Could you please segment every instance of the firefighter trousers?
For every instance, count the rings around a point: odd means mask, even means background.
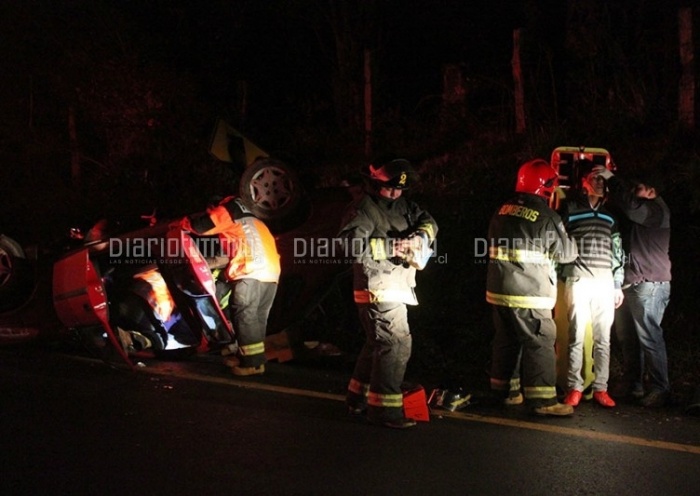
[[[556,328],[551,309],[537,309],[515,308],[493,305],[493,317],[495,332],[492,347],[491,380],[491,389],[507,395],[513,378],[518,376],[517,369],[520,358],[520,380],[525,398],[529,405],[535,407],[557,404],[556,391],[556,357],[555,350]]]
[[[265,357],[264,340],[266,336],[268,318],[277,290],[277,284],[273,282],[263,282],[253,279],[241,279],[230,282],[231,292],[229,303],[229,312],[238,343],[240,364],[243,367],[256,367],[265,363]]]
[[[365,343],[358,357],[348,389],[347,404],[353,408],[361,408],[367,405],[367,415],[370,420],[381,421],[403,418],[403,396],[401,387],[409,358],[411,354],[412,340],[408,323],[406,305],[402,303],[383,302],[358,305],[359,318],[366,336]]]

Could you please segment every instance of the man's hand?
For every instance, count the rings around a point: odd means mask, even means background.
[[[403,258],[410,257],[414,253],[420,253],[424,248],[426,241],[422,234],[414,234],[405,238],[401,238],[393,240],[393,255]]]
[[[620,307],[620,306],[623,302],[624,298],[624,294],[622,290],[620,289],[615,289],[614,294],[614,305],[616,309]]]
[[[593,167],[592,172],[605,179],[606,180],[610,179],[614,174],[613,173],[613,172],[608,169],[604,166],[600,165]]]
[[[394,239],[392,243],[392,256],[400,258],[405,259],[410,250],[411,246],[410,240],[406,238],[401,238],[397,239]]]
[[[392,251],[394,259],[402,261],[406,267],[410,265],[419,270],[423,269],[432,253],[428,236],[422,231],[418,231],[405,238],[395,239],[392,245]]]

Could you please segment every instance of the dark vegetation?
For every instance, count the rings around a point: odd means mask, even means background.
[[[102,216],[129,222],[155,209],[163,217],[200,210],[211,197],[233,192],[240,171],[209,156],[209,140],[216,118],[225,117],[261,146],[296,166],[309,188],[333,185],[365,163],[362,123],[362,48],[372,49],[374,69],[374,152],[392,151],[415,161],[423,179],[411,192],[434,214],[440,226],[437,254],[444,257],[419,275],[419,306],[411,311],[415,342],[411,373],[436,383],[472,384],[484,381],[491,329],[490,314],[484,299],[485,264],[475,248],[495,207],[511,193],[518,164],[533,157],[547,158],[557,145],[603,147],[610,151],[622,175],[653,169],[666,179],[665,197],[673,212],[673,295],[665,320],[672,378],[678,392],[700,382],[700,335],[696,284],[700,236],[700,159],[697,128],[678,125],[678,9],[683,3],[664,0],[604,2],[519,1],[501,2],[400,1],[365,2],[359,11],[352,2],[212,0],[208,2],[76,0],[56,1],[27,0],[0,5],[0,194],[0,230],[26,242],[58,238],[70,225],[88,226]],[[511,66],[513,28],[522,28],[522,52],[527,118],[526,132],[515,134]],[[443,100],[441,68],[447,63],[457,64],[463,77],[464,99],[447,105]],[[695,48],[700,49],[697,26]]]

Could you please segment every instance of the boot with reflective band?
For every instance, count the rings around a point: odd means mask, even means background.
[[[549,416],[569,416],[573,414],[574,410],[573,406],[560,403],[557,403],[553,405],[535,407],[533,411],[536,415]]]
[[[232,371],[234,375],[239,376],[262,375],[265,371],[265,365],[261,365],[256,367],[246,367],[236,366],[232,367]]]

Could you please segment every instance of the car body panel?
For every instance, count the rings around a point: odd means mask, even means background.
[[[72,328],[80,326],[100,325],[109,319],[109,315],[106,291],[94,265],[90,259],[88,249],[82,249],[57,261],[54,268],[53,281],[53,304],[59,319],[66,327]]]

